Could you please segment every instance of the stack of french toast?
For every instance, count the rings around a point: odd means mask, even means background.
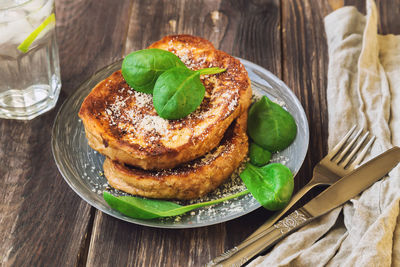
[[[154,109],[152,95],[140,92],[129,86],[122,75],[121,71],[117,71],[94,87],[82,104],[79,115],[84,125],[89,146],[106,156],[104,163],[104,174],[110,185],[116,189],[132,194],[151,198],[172,199],[192,199],[200,197],[215,189],[228,178],[246,157],[248,151],[247,116],[252,94],[247,72],[239,60],[217,49],[208,40],[188,35],[166,36],[153,44],[148,48],[157,48],[169,51],[177,55],[186,66],[193,70],[214,67],[223,68],[227,71],[214,75],[201,75],[201,80],[206,90],[202,103],[196,110],[184,118],[176,120],[169,120],[161,118]]]

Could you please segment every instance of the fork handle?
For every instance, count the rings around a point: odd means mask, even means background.
[[[294,211],[274,225],[263,232],[263,238],[258,240],[249,246],[245,247],[245,249],[238,252],[231,256],[222,255],[209,262],[206,266],[220,266],[224,267],[229,266],[241,266],[262,250],[271,246],[284,237],[308,223],[315,219],[302,208],[299,209]]]
[[[291,199],[287,206],[282,210],[277,212],[271,217],[251,235],[241,243],[237,246],[231,249],[226,251],[216,258],[209,263],[217,264],[225,260],[246,249],[250,245],[260,240],[265,240],[266,236],[270,235],[271,227],[274,223],[280,219],[292,206],[308,192],[314,187],[319,184],[308,183],[295,194]],[[263,246],[256,252],[259,253],[267,247]],[[248,255],[244,255],[245,258],[248,258]]]

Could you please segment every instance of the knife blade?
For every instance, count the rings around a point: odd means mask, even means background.
[[[255,244],[249,245],[245,255],[243,251],[240,251],[228,258],[226,255],[233,255],[229,251],[209,262],[206,266],[240,266],[265,249],[271,246],[281,239],[289,234],[344,203],[357,195],[381,178],[397,165],[400,161],[400,147],[393,147],[385,152],[364,164],[349,174],[345,176],[329,187],[301,208],[291,213],[268,229],[267,231],[263,232],[262,242],[255,242]]]

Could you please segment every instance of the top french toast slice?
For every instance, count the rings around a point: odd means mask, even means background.
[[[177,120],[166,120],[157,115],[152,102],[152,95],[135,91],[125,81],[119,70],[95,86],[91,93],[87,96],[82,104],[79,115],[83,122],[90,146],[113,160],[145,169],[163,169],[172,168],[182,163],[190,161],[210,151],[218,145],[226,130],[235,118],[247,110],[251,101],[251,88],[247,72],[239,60],[217,49],[208,40],[188,35],[165,36],[162,40],[153,43],[149,48],[157,48],[167,50],[177,55],[190,69],[194,70],[211,67],[226,68],[225,72],[214,75],[204,75],[200,77],[206,89],[204,100],[198,109],[184,118]]]

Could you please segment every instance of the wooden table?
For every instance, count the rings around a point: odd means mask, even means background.
[[[310,143],[308,155],[296,179],[295,190],[303,186],[311,176],[312,168],[327,151],[327,105],[325,93],[328,61],[323,19],[328,13],[344,4],[356,4],[360,10],[365,11],[364,1],[312,0],[254,0],[250,1],[206,0],[187,1],[179,0],[158,1],[134,0],[121,1],[109,0],[56,0],[57,34],[60,52],[62,83],[62,90],[57,108],[31,121],[0,120],[0,265],[17,266],[201,266],[225,250],[237,244],[258,227],[270,214],[261,208],[243,217],[221,224],[196,229],[178,230],[155,229],[128,223],[106,215],[90,206],[70,189],[58,171],[53,159],[50,145],[52,125],[57,112],[64,100],[76,90],[79,85],[98,69],[115,61],[133,50],[141,49],[167,34],[184,33],[202,36],[213,42],[216,47],[236,56],[250,60],[266,68],[282,79],[294,92],[300,100],[306,112],[310,126]],[[400,21],[399,16],[400,0],[381,0],[377,2],[381,17],[379,29],[381,33],[400,33]]]

